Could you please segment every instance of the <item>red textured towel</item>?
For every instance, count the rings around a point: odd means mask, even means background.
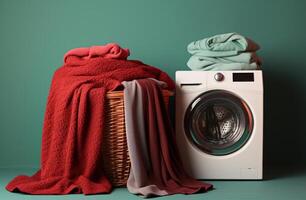
[[[32,194],[57,194],[80,193],[88,194],[105,193],[109,193],[113,187],[103,173],[103,164],[101,158],[101,147],[103,143],[102,138],[104,123],[104,101],[106,92],[117,89],[124,80],[131,80],[150,77],[166,82],[171,90],[174,88],[174,83],[168,75],[156,68],[144,64],[138,61],[129,61],[122,59],[112,59],[106,58],[106,54],[96,57],[87,58],[77,55],[72,54],[65,57],[65,64],[55,72],[52,82],[48,98],[44,121],[41,158],[41,168],[34,176],[19,176],[12,180],[6,187],[7,190]]]

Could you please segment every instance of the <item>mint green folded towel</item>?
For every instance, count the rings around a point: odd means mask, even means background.
[[[260,66],[255,62],[251,63],[247,63],[227,62],[212,62],[208,61],[202,62],[204,61],[198,61],[198,58],[194,56],[192,56],[187,63],[187,66],[191,69],[195,71],[218,71],[223,70],[221,71],[230,70],[253,70],[260,69]]]
[[[257,56],[255,52],[245,52],[239,54],[235,56],[213,57],[209,57],[203,56],[199,53],[193,54],[195,55],[191,56],[187,63],[187,66],[193,70],[212,70],[213,65],[214,66],[218,66],[218,68],[222,67],[222,63],[227,65],[224,65],[224,69],[231,70],[237,70],[237,68],[246,69],[253,69],[258,68],[261,63],[261,59]]]
[[[192,55],[188,61],[187,64],[188,67],[193,70],[250,70],[259,69],[261,64],[260,58],[256,55],[255,51],[256,51],[260,48],[259,45],[254,42],[250,39],[236,33],[225,33],[227,34],[222,34],[196,41],[189,44],[187,48],[188,52]]]
[[[236,33],[225,33],[227,34],[222,34],[216,35],[211,37],[196,41],[190,43],[187,48],[188,52],[192,54],[199,53],[199,52],[204,56],[212,57],[227,56],[232,56],[237,55],[241,52],[248,51],[256,51],[260,48],[259,45],[252,41],[252,40],[245,37]]]

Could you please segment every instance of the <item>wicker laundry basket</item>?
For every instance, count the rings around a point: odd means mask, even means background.
[[[124,108],[123,91],[114,91],[109,93],[108,91],[105,106],[105,130],[103,134],[103,147],[102,145],[104,167],[104,171],[107,176],[110,180],[113,186],[125,186],[129,175],[130,169],[130,161],[128,153],[127,140],[126,141],[125,123]],[[164,100],[167,106],[169,102],[169,97],[173,95],[171,91],[164,90],[163,92]]]

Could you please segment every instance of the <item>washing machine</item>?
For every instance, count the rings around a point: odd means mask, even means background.
[[[176,136],[179,153],[185,169],[192,177],[199,179],[263,179],[263,79],[261,70],[255,70],[251,71],[176,71]]]

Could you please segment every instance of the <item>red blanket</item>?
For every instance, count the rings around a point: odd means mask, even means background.
[[[94,48],[95,52],[90,55],[90,51],[77,54],[81,52],[73,52],[65,57],[65,64],[55,72],[52,82],[48,98],[43,129],[41,160],[41,169],[31,177],[27,176],[19,176],[14,179],[7,185],[6,189],[10,191],[17,191],[32,194],[57,194],[80,193],[88,194],[105,193],[109,193],[113,187],[103,173],[102,155],[101,147],[103,143],[102,138],[104,123],[104,101],[106,92],[120,88],[121,82],[131,80],[150,77],[166,82],[171,90],[174,88],[174,83],[167,75],[158,69],[144,64],[138,61],[130,61],[124,60],[128,55],[124,49],[113,49],[113,44],[105,54],[105,48],[100,49]],[[120,56],[110,58],[109,54],[115,54],[119,52]]]

